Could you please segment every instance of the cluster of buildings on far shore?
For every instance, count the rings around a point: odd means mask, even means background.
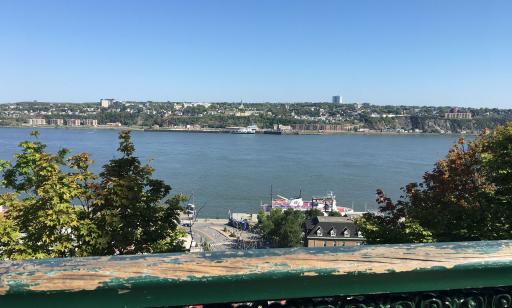
[[[507,119],[512,118],[512,110],[489,108],[460,108],[444,106],[437,107],[427,106],[381,106],[368,103],[348,103],[339,95],[333,95],[330,102],[274,103],[185,102],[152,102],[120,101],[113,98],[101,98],[98,102],[84,103],[57,103],[25,102],[0,105],[0,126],[17,126],[90,127],[109,128],[121,126],[140,128],[197,132],[221,132],[283,134],[332,134],[349,132],[372,133],[476,133],[485,128],[499,124],[502,118]],[[458,125],[450,125],[455,120]],[[481,121],[486,116],[489,120]],[[117,121],[123,123],[107,123]]]
[[[445,119],[472,119],[472,113],[470,112],[462,111],[458,109],[460,108],[453,108],[447,113],[445,113]]]
[[[54,126],[66,126],[75,127],[80,126],[97,127],[99,122],[95,119],[64,119],[60,118],[54,119],[50,119],[47,121],[43,118],[31,118],[26,122],[30,126],[47,126],[45,125]]]
[[[99,125],[97,119],[64,119],[60,118],[52,119],[47,120],[43,118],[31,118],[27,120],[27,126],[51,126],[56,127],[60,126],[75,127],[105,127],[109,128],[122,127],[122,124],[118,122],[108,123],[104,125]]]
[[[81,126],[92,127],[104,126],[109,127],[118,127],[122,126],[121,123],[108,123],[105,125],[99,125],[97,119],[87,118],[51,118],[49,119],[45,118],[38,116],[40,117],[28,118],[25,123],[29,126],[60,126],[77,127]],[[115,99],[108,98],[106,99],[100,99],[99,106],[102,109],[111,108],[114,103],[116,102]],[[77,114],[80,116],[88,115],[85,113],[83,114]],[[94,113],[93,110],[88,110],[90,112]],[[41,114],[49,114],[41,112]]]

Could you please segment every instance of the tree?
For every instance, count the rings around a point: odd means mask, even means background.
[[[451,148],[446,158],[437,162],[433,170],[424,174],[422,183],[412,183],[407,185],[404,190],[405,194],[405,201],[403,205],[408,216],[420,222],[423,227],[431,231],[436,241],[458,241],[492,239],[497,239],[495,232],[502,233],[495,228],[498,217],[494,211],[494,200],[489,193],[494,190],[493,183],[489,181],[488,174],[481,157],[487,150],[487,138],[483,135],[475,141],[467,144],[463,138],[459,139],[458,143]]]
[[[179,228],[179,219],[180,203],[186,199],[183,195],[179,194],[169,198],[170,186],[161,181],[152,178],[153,169],[147,165],[142,165],[138,159],[133,156],[135,149],[131,142],[129,132],[121,132],[120,137],[121,141],[119,149],[123,155],[120,159],[114,159],[105,165],[100,178],[88,170],[92,163],[87,153],[80,153],[69,157],[69,150],[63,149],[54,154],[46,152],[46,145],[38,141],[38,132],[32,132],[35,141],[20,142],[21,152],[15,155],[14,162],[0,161],[1,184],[8,191],[0,195],[0,204],[6,211],[0,218],[0,259],[18,259],[121,254],[176,251],[182,249],[182,242],[185,232]]]
[[[283,248],[288,247],[298,247],[303,245],[303,226],[305,217],[303,212],[290,209],[283,211],[280,209],[272,209],[267,216],[262,210],[258,214],[258,228],[263,239],[271,244],[272,247],[279,247]]]
[[[312,209],[310,209],[304,212],[306,219],[311,219],[318,216],[324,216],[324,213],[320,210],[316,208]]]
[[[377,202],[379,205],[379,214],[366,213],[360,218],[356,220],[356,223],[363,234],[367,243],[372,244],[399,243],[410,243],[429,242],[433,241],[431,233],[423,228],[415,221],[405,216],[405,209],[400,200],[398,206],[393,203],[385,194],[381,189],[377,189]]]
[[[484,166],[488,169],[488,173],[490,180],[496,188],[494,192],[496,197],[500,203],[505,203],[511,206],[512,198],[509,196],[512,196],[512,122],[509,122],[509,124],[505,126],[498,126],[494,131],[486,133],[483,147],[487,150],[482,155],[482,159]]]
[[[87,170],[91,162],[87,154],[83,153],[68,157],[69,150],[61,149],[57,154],[52,154],[45,151],[46,145],[37,140],[39,132],[32,132],[31,134],[37,141],[25,141],[20,143],[21,153],[15,155],[15,164],[5,161],[0,161],[0,171],[3,175],[1,184],[9,191],[0,195],[0,205],[8,209],[0,221],[1,255],[3,259],[12,258],[30,258],[79,256],[85,254],[83,242],[95,242],[94,229],[87,222],[81,223],[80,217],[85,209],[74,203],[88,198],[84,190],[87,182],[95,177]]]
[[[0,259],[4,260],[9,259],[20,259],[31,258],[32,254],[25,247],[20,240],[20,234],[18,228],[14,225],[13,221],[0,216]]]
[[[433,170],[425,173],[421,183],[409,183],[403,190],[404,194],[395,205],[389,200],[386,206],[380,208],[380,214],[367,214],[357,221],[369,243],[390,243],[416,241],[453,241],[510,239],[512,234],[512,123],[505,126],[501,126],[492,132],[485,131],[473,141],[468,143],[462,137],[450,150],[446,158],[437,162]],[[411,230],[417,233],[411,238],[409,233]]]
[[[174,251],[182,249],[182,244],[177,235],[181,235],[179,228],[179,214],[181,210],[180,203],[186,200],[185,196],[180,194],[167,198],[172,188],[162,181],[151,177],[155,169],[147,165],[142,165],[139,159],[134,155],[135,150],[129,131],[122,131],[119,136],[120,143],[118,150],[122,155],[103,166],[103,170],[100,174],[100,185],[97,193],[99,201],[91,210],[97,226],[105,240],[106,246],[102,249],[101,254],[127,254]]]

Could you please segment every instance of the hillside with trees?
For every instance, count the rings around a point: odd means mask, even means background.
[[[454,108],[446,106],[383,106],[366,103],[342,104],[305,102],[301,103],[206,103],[184,102],[116,102],[104,109],[95,103],[58,103],[30,102],[6,104],[0,104],[0,125],[9,126],[20,126],[27,123],[29,118],[44,118],[48,124],[50,119],[95,119],[101,126],[110,123],[119,123],[125,126],[138,127],[177,127],[191,125],[203,128],[223,128],[237,126],[246,126],[254,124],[261,128],[269,129],[277,125],[308,124],[338,124],[347,126],[350,130],[367,129],[382,132],[408,131],[434,133],[457,133],[466,132],[475,133],[483,129],[496,127],[512,120],[512,110],[492,108]],[[472,115],[470,119],[446,118],[445,114],[455,109]]]

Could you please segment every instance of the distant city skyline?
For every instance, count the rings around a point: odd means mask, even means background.
[[[479,1],[404,1],[333,1],[270,0],[250,1],[223,0],[215,1],[97,1],[27,1],[3,1],[0,7],[0,103],[23,101],[98,102],[100,98],[111,97],[121,100],[152,101],[229,102],[331,102],[333,96],[343,96],[343,103],[364,102],[379,105],[419,105],[512,108],[512,39],[512,2],[503,0]]]

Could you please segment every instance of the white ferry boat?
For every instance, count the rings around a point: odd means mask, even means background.
[[[258,128],[256,125],[250,125],[250,126],[239,128],[239,129],[234,131],[233,133],[238,134],[255,134]]]
[[[265,211],[269,211],[270,209],[279,208],[284,210],[291,209],[305,211],[313,209],[317,209],[324,213],[327,216],[331,212],[338,212],[343,215],[346,214],[351,214],[355,212],[352,208],[337,206],[336,197],[333,192],[329,192],[326,196],[318,197],[313,197],[311,201],[304,201],[302,197],[294,198],[287,198],[279,195],[275,198],[273,198],[271,206],[265,205],[261,205]]]

